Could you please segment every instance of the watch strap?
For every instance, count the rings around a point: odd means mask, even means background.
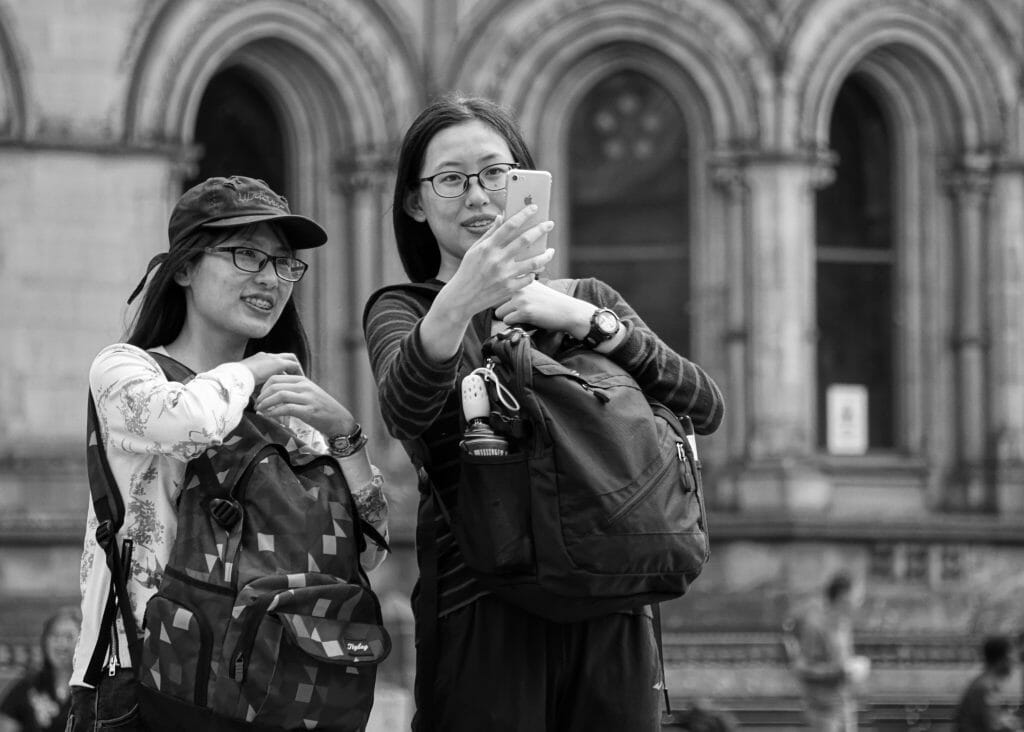
[[[614,311],[609,308],[603,307],[598,307],[591,316],[590,325],[590,329],[581,341],[588,347],[592,349],[615,336],[622,327],[622,322],[618,315]],[[598,319],[603,312],[609,313],[614,317],[617,323],[617,328],[610,333],[603,331],[598,325]]]
[[[362,431],[361,426],[357,423],[353,431],[348,434],[340,434],[329,437],[327,441],[330,454],[334,457],[340,458],[349,456],[357,452],[364,447],[367,441],[367,437]]]

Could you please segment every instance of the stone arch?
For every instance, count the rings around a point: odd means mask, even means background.
[[[374,3],[351,2],[335,9],[314,3],[259,1],[215,7],[202,2],[166,3],[152,20],[135,48],[125,114],[125,138],[135,144],[188,144],[201,96],[209,78],[227,63],[247,66],[264,79],[270,92],[297,126],[308,128],[319,120],[328,145],[317,150],[359,150],[380,146],[398,138],[397,126],[418,101],[412,52],[394,26],[384,21]]]
[[[649,46],[624,41],[605,45],[600,44],[559,72],[551,75],[550,85],[537,85],[532,95],[523,97],[518,103],[505,99],[501,101],[520,111],[520,121],[536,152],[536,158],[556,172],[554,211],[560,221],[567,221],[567,211],[564,207],[569,198],[566,183],[568,176],[556,174],[568,169],[568,135],[573,113],[587,93],[601,80],[619,71],[631,70],[645,74],[664,88],[682,111],[687,125],[690,151],[691,191],[698,198],[704,195],[700,180],[705,174],[710,152],[727,142],[716,133],[715,112],[710,105],[701,103],[701,92],[695,81],[681,69],[676,61]],[[703,220],[696,215],[693,225],[692,239],[699,242]],[[564,266],[568,253],[560,251],[558,264]],[[691,205],[695,211],[700,208],[699,200],[692,200]],[[559,242],[556,234],[551,241]]]
[[[21,64],[12,38],[7,31],[9,25],[0,6],[0,139],[18,139],[26,133],[26,99],[22,81]]]
[[[899,4],[848,0],[821,8],[830,10],[807,18],[789,47],[787,88],[796,91],[784,104],[792,106],[792,112],[783,114],[794,122],[789,126],[798,146],[824,147],[832,106],[840,85],[853,70],[876,70],[878,78],[887,77],[899,95],[929,106],[915,108],[915,116],[923,124],[935,118],[935,132],[941,135],[947,146],[964,152],[995,151],[1005,142],[1005,120],[1017,96],[1012,70],[1016,67],[1008,50],[979,37],[970,17],[956,17],[936,4],[913,2]]]
[[[601,78],[616,70],[631,69],[645,73],[663,85],[686,115],[695,176],[705,176],[710,152],[757,140],[761,123],[758,100],[773,86],[760,55],[761,41],[743,20],[725,8],[694,2],[665,4],[625,5],[619,3],[583,4],[570,0],[559,2],[529,3],[508,7],[485,7],[477,16],[468,18],[466,38],[474,39],[452,55],[462,61],[451,69],[449,87],[489,96],[515,110],[524,131],[543,164],[557,172],[565,169],[566,140],[571,112],[590,88]],[[553,214],[566,221],[564,176],[557,176]],[[702,241],[702,220],[694,221],[693,241]],[[705,185],[693,185],[696,197],[709,195]],[[694,211],[700,211],[702,200],[694,200]],[[519,29],[514,35],[503,31],[510,26]],[[564,261],[560,253],[554,261],[557,268]],[[557,229],[551,240],[558,243]]]
[[[659,76],[677,78],[670,86],[681,90],[679,79],[686,85],[686,108],[700,106],[706,127],[705,141],[717,146],[754,139],[761,122],[757,100],[773,86],[760,55],[762,43],[745,22],[726,8],[696,2],[634,5],[616,3],[582,4],[573,0],[558,2],[535,2],[497,9],[489,7],[467,20],[469,43],[453,52],[449,86],[487,95],[515,108],[526,133],[535,132],[545,119],[556,119],[556,113],[547,110],[552,102],[567,107],[557,94],[574,85],[572,79],[584,84],[595,67],[589,59],[598,58],[609,64],[626,63],[640,63]],[[515,34],[505,32],[508,27],[518,28]]]

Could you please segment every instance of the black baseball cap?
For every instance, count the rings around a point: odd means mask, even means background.
[[[291,213],[286,198],[274,192],[263,180],[238,175],[227,177],[211,177],[186,191],[179,199],[173,208],[168,226],[169,250],[158,254],[151,259],[142,278],[128,298],[129,305],[141,293],[151,272],[165,261],[172,251],[197,245],[189,237],[199,229],[224,229],[262,222],[272,222],[279,227],[290,247],[294,250],[318,247],[326,243],[327,235],[323,228],[309,218]]]
[[[309,218],[291,213],[286,199],[272,190],[263,180],[238,175],[229,177],[212,177],[191,188],[182,195],[172,211],[168,227],[170,248],[174,249],[183,239],[201,228],[232,228],[260,222],[272,222],[279,226],[291,249],[302,249],[318,247],[326,243],[327,235],[323,228]]]

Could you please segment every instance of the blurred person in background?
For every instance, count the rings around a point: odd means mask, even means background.
[[[989,636],[982,644],[983,669],[967,686],[960,700],[954,719],[954,731],[959,732],[1007,732],[1020,731],[1022,727],[1019,721],[1004,704],[1002,688],[1013,672],[1013,644],[1008,636]]]
[[[816,605],[798,617],[786,621],[784,640],[790,663],[803,688],[806,718],[811,729],[821,732],[853,732],[857,729],[855,689],[866,680],[870,667],[869,659],[853,654],[853,614],[857,605],[850,576],[842,571],[833,575],[825,587],[823,604]]]
[[[70,606],[59,610],[45,621],[41,636],[42,661],[39,670],[30,670],[11,684],[0,702],[0,732],[58,732],[64,729],[70,706],[70,682],[74,651],[81,625],[81,615],[78,607]]]

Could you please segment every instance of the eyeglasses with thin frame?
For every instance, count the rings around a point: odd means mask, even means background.
[[[220,246],[216,247],[207,247],[205,251],[210,252],[231,252],[233,263],[236,268],[247,273],[256,273],[262,271],[268,262],[272,262],[277,276],[282,280],[293,283],[299,281],[308,269],[308,264],[296,258],[288,256],[274,256],[251,246]]]
[[[488,166],[473,174],[468,174],[457,171],[442,171],[432,176],[419,179],[420,182],[429,182],[437,196],[444,198],[455,198],[460,196],[468,190],[470,179],[476,178],[480,186],[486,190],[493,191],[500,191],[506,189],[508,175],[511,170],[519,167],[518,163],[497,163]]]

